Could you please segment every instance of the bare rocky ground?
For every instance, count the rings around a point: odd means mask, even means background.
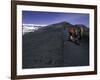
[[[22,59],[22,65],[23,69],[30,68],[37,68],[54,67],[60,67],[77,66],[84,66],[89,65],[89,41],[88,37],[89,37],[88,35],[84,36],[83,37],[82,42],[81,40],[80,45],[78,45],[70,41],[67,41],[68,37],[68,33],[66,30],[66,37],[65,34],[63,32],[64,28],[63,25],[64,27],[66,23],[62,23],[58,25],[50,25],[50,26],[45,28],[41,28],[41,29],[34,32],[26,33],[28,34],[23,35],[23,49],[22,56],[23,54]]]

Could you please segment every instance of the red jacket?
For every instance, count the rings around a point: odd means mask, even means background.
[[[75,33],[75,29],[74,28],[70,28],[67,30],[71,33]]]

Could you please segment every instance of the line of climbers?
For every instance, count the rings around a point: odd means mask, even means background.
[[[79,44],[81,39],[82,39],[83,33],[84,31],[82,27],[74,28],[75,27],[71,27],[68,29],[69,35],[69,40]]]

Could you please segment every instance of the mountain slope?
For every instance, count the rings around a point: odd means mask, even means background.
[[[74,26],[69,23],[63,22],[59,23],[58,23],[46,26],[46,27],[41,28],[36,31],[28,33],[24,35],[23,36],[23,54],[22,52],[23,56],[22,58],[23,63],[22,61],[23,68],[35,68],[50,67],[54,67],[71,66],[78,66],[89,65],[89,40],[84,37],[85,38],[81,41],[81,45],[80,46],[75,44],[75,43],[68,41],[67,42],[68,32],[66,28],[66,32],[65,34],[65,29],[63,28],[67,27],[68,28]]]

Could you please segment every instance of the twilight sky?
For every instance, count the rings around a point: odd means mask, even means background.
[[[70,23],[74,25],[75,24],[83,24],[87,26],[88,28],[89,26],[89,14],[75,13],[68,13],[54,12],[46,12],[32,11],[22,11],[22,24],[30,24],[43,25],[47,25],[60,22],[65,21]]]

